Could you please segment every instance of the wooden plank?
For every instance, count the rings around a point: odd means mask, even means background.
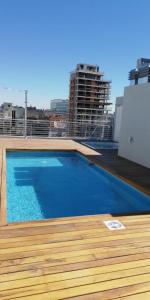
[[[104,274],[103,275],[103,276],[99,274],[95,275],[91,275],[84,277],[78,278],[80,277],[78,277],[74,279],[69,279],[60,281],[52,282],[54,283],[49,282],[49,278],[48,276],[44,276],[44,277],[46,281],[46,287],[45,284],[41,284],[37,286],[34,281],[31,281],[31,287],[27,286],[21,287],[17,289],[11,289],[9,292],[9,288],[2,291],[1,296],[1,300],[14,298],[17,297],[24,297],[29,295],[33,295],[41,293],[61,290],[73,287],[78,287],[83,286],[89,284],[102,282],[116,279],[119,275],[119,278],[123,278],[127,276],[127,278],[133,276],[140,274],[140,275],[150,271],[146,268],[142,269],[142,274],[140,269],[136,268],[137,269],[131,269],[129,274],[128,270],[124,270],[119,272],[119,273],[115,272]],[[144,286],[144,290],[148,290],[148,286]],[[7,297],[9,296],[10,298]]]
[[[150,214],[138,215],[131,215],[125,216],[113,217],[108,214],[104,214],[100,215],[84,216],[73,217],[61,218],[57,218],[45,220],[41,220],[24,222],[10,223],[3,227],[2,230],[13,229],[26,228],[31,227],[29,228],[37,227],[41,226],[42,227],[46,226],[50,224],[50,225],[54,224],[59,225],[63,225],[69,223],[74,224],[78,223],[97,222],[100,224],[105,220],[110,220],[113,218],[120,220],[122,222],[130,223],[131,224],[135,222],[137,225],[137,222],[150,222]]]
[[[49,238],[47,234],[45,238],[45,236],[37,239],[34,236],[32,239],[16,238],[13,242],[12,239],[7,239],[6,242],[2,239],[1,243],[0,244],[0,249],[21,247],[19,246],[22,245],[22,248],[23,247],[35,245],[48,244],[50,249],[51,248],[61,248],[59,252],[65,251],[66,248],[71,250],[71,247],[74,247],[74,251],[78,246],[78,249],[84,249],[85,247],[90,248],[93,244],[95,248],[100,246],[101,248],[106,247],[117,247],[120,245],[124,245],[132,247],[132,246],[137,247],[148,246],[150,245],[150,241],[148,241],[147,237],[137,238],[129,238],[121,239],[118,245],[118,240],[106,241],[101,242],[100,236],[99,238],[87,239],[77,239],[69,241],[59,242],[52,242],[50,238]]]
[[[77,230],[73,227],[71,228],[74,228],[70,231],[65,231],[59,232],[59,229],[54,229],[54,233],[52,230],[51,233],[49,228],[42,229],[38,231],[36,228],[34,230],[32,229],[27,232],[27,230],[26,229],[12,230],[6,232],[6,231],[1,230],[0,233],[0,239],[7,238],[19,237],[32,236],[36,236],[44,234],[51,234],[51,238],[56,237],[60,237],[58,238],[65,236],[75,237],[77,236],[82,237],[91,236],[89,235],[96,237],[96,235],[101,237],[102,238],[108,236],[106,237],[116,236],[120,235],[124,237],[125,235],[130,234],[132,235],[143,232],[143,233],[148,232],[150,232],[150,225],[146,227],[143,228],[143,231],[140,227],[133,229],[127,228],[121,231],[112,231],[107,228],[103,225],[103,227],[98,227],[91,229],[89,226],[88,228],[83,230],[82,228]]]
[[[109,247],[106,247],[106,250],[98,248],[92,249],[85,249],[77,251],[68,252],[60,253],[53,253],[51,254],[51,258],[63,258],[73,256],[83,255],[92,254],[96,256],[94,257],[101,258],[106,258],[110,256],[108,255],[113,255],[113,257],[117,256],[124,255],[136,253],[142,253],[142,251],[146,254],[149,250],[150,247],[145,247],[137,248],[137,249],[128,247],[124,249],[123,248],[121,253],[121,248],[116,251],[116,249],[109,249]],[[38,247],[39,245],[27,247],[20,247],[20,249],[16,248],[1,249],[0,261],[7,260],[5,259],[10,259],[23,258],[31,256],[37,256],[51,253],[51,246],[50,248],[48,243],[44,245],[40,245],[40,247]]]
[[[111,281],[107,281],[90,284],[86,284],[86,285],[69,288],[61,289],[62,290],[57,290],[40,294],[32,295],[24,297],[25,300],[39,300],[56,299],[54,300],[61,299],[66,299],[66,298],[89,294],[98,292],[117,288],[122,287],[131,286],[135,284],[139,284],[147,282],[150,283],[150,278],[149,274],[143,274],[143,275],[128,277],[128,283],[126,278],[115,279]],[[16,282],[16,286],[20,287],[19,286],[19,282],[20,281]],[[2,288],[7,289],[7,284]],[[19,297],[16,299],[21,300],[19,299],[23,299]],[[13,287],[13,282],[11,282],[11,283]]]
[[[119,299],[133,300],[149,300],[150,298],[150,291],[142,293],[135,294],[137,295],[132,295],[128,296],[125,298],[123,297]]]
[[[65,231],[73,231],[78,230],[78,231],[86,229],[98,229],[101,231],[108,232],[108,230],[104,224],[101,220],[97,221],[92,221],[82,222],[78,221],[78,224],[74,224],[76,223],[71,221],[68,223],[56,224],[52,222],[51,224],[44,223],[44,226],[33,226],[33,228],[31,223],[29,228],[28,226],[27,228],[28,228],[35,234],[41,233],[45,231],[46,233],[46,230],[50,232],[57,233]],[[128,230],[141,230],[145,228],[150,227],[150,219],[146,218],[143,220],[133,220],[135,221],[127,220],[120,220],[125,226],[127,231]],[[0,234],[2,232],[2,234],[7,237],[7,234],[16,232],[17,233],[22,233],[26,230],[26,227],[17,228],[18,227],[14,228],[17,230],[12,229],[11,226],[6,226],[2,228],[2,231],[0,230]]]
[[[1,262],[1,267],[2,273],[7,273],[7,266],[8,268],[8,273],[9,271],[9,266],[10,268],[10,272],[13,271],[22,270],[26,270],[33,269],[37,267],[43,267],[47,268],[49,274],[55,273],[59,273],[67,271],[77,270],[81,270],[87,268],[95,267],[100,266],[105,266],[122,263],[125,263],[133,261],[143,261],[140,263],[144,264],[143,260],[145,260],[148,265],[150,257],[150,252],[146,252],[148,253],[133,254],[121,256],[107,257],[103,257],[100,259],[96,260],[94,256],[95,255],[85,255],[66,258],[60,259],[52,259],[50,255],[50,253],[39,256],[32,256],[25,258],[24,258],[5,260]],[[12,271],[11,269],[12,266]]]
[[[135,284],[129,286],[116,288],[115,289],[107,290],[100,292],[98,292],[81,296],[67,298],[67,300],[96,300],[103,299],[101,300],[123,299],[127,299],[127,296],[134,294],[134,297],[136,294],[136,298],[134,299],[138,299],[138,295],[142,295],[140,294],[148,291],[149,293],[150,287],[150,283],[148,282],[145,283]]]
[[[56,233],[60,233],[65,234],[63,233],[70,235],[69,232],[71,232],[71,236],[72,235],[76,236],[79,232],[79,234],[87,233],[91,233],[91,229],[93,228],[94,229],[93,233],[99,231],[97,232],[101,233],[101,237],[107,234],[107,236],[113,235],[120,234],[120,232],[117,232],[119,233],[109,231],[107,228],[101,228],[98,224],[98,227],[95,223],[94,226],[85,226],[78,228],[78,230],[72,225],[74,227],[69,226],[65,226],[60,229],[56,229],[56,225],[55,227],[51,227],[47,226],[41,230],[32,230],[32,227],[30,230],[32,233],[32,235],[27,235],[27,231],[26,234],[25,236],[23,230],[21,233],[19,229],[19,236],[14,236],[13,231],[9,231],[9,232],[8,236],[7,233],[3,232],[0,241],[0,248],[2,243],[7,243],[7,241],[12,242],[27,241],[31,240],[33,241],[39,239],[50,238],[54,236],[53,234]],[[123,233],[124,233],[123,236],[128,233],[130,232],[132,235],[133,231],[134,229],[134,233],[140,232],[144,231],[145,232],[150,230],[150,226],[149,224],[145,224],[140,226],[136,225],[135,227],[134,225],[129,227],[121,233]],[[86,232],[85,230],[90,230],[90,232],[88,231]],[[59,236],[64,236],[60,234]],[[20,234],[23,233],[22,235]]]
[[[38,267],[31,268],[25,271],[14,272],[12,273],[2,274],[0,277],[0,283],[5,282],[18,280],[35,277],[40,277],[41,275],[45,275],[45,280],[46,278],[49,282],[53,282],[58,281],[81,277],[85,277],[98,274],[104,274],[99,278],[101,278],[103,282],[105,280],[105,275],[107,275],[106,278],[109,278],[108,274],[114,278],[120,278],[122,274],[127,277],[135,274],[139,274],[150,273],[150,262],[148,266],[146,259],[145,261],[133,262],[129,262],[121,264],[116,264],[108,266],[92,267],[87,269],[85,268],[81,270],[70,271],[59,273],[61,272],[54,272],[51,274],[49,274],[49,268],[47,267]],[[110,274],[115,271],[115,274]]]
[[[67,249],[63,252],[61,248],[53,248],[49,247],[49,244],[44,244],[40,245],[34,245],[22,247],[4,249],[0,249],[0,260],[3,260],[5,254],[5,259],[10,257],[10,256],[14,258],[18,256],[18,252],[20,257],[21,254],[23,258],[24,257],[30,253],[28,252],[32,253],[30,255],[32,256],[39,251],[41,255],[50,250],[51,248],[51,258],[63,258],[73,256],[94,254],[97,258],[104,256],[103,257],[110,255],[120,256],[119,255],[120,252],[120,255],[125,255],[127,249],[129,254],[146,252],[150,251],[150,244],[146,247],[140,247],[138,248],[133,246],[128,249],[128,247],[129,246],[124,245],[116,247],[110,247],[112,248],[106,247],[90,248],[78,250],[76,248],[75,251],[71,247],[72,251],[67,251]]]
[[[1,262],[0,267],[0,274],[6,274],[14,272],[29,270],[33,270],[37,268],[49,268],[49,273],[59,272],[59,270],[62,271],[62,266],[61,268],[59,267],[63,265],[65,271],[65,268],[69,270],[74,269],[84,268],[84,266],[85,262],[89,262],[91,266],[92,261],[96,261],[93,255],[86,255],[74,257],[65,258],[61,259],[52,259],[50,258],[50,254],[47,255],[37,256],[36,256],[25,258],[24,259],[8,260]],[[59,268],[57,270],[56,266],[57,267]],[[53,268],[55,265],[55,269]]]

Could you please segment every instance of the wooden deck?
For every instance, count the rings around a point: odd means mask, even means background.
[[[121,231],[109,231],[103,224],[103,220],[113,219],[111,216],[104,216],[99,216],[70,218],[47,221],[5,226],[0,228],[0,299],[44,300],[59,299],[133,299],[150,299],[150,216],[137,216],[123,217],[119,218],[127,228]]]
[[[96,216],[91,216],[55,219],[44,221],[21,223],[0,226],[0,300],[16,299],[23,300],[86,299],[90,300],[99,299],[101,300],[112,299],[150,300],[150,215],[124,216],[115,218],[110,215],[98,215]],[[87,155],[97,155],[94,151],[71,141],[28,140],[18,139],[10,140],[2,139],[0,143],[1,150],[0,154],[1,180],[1,209],[5,210],[6,202],[4,201],[5,193],[5,172],[4,152],[5,148],[14,149],[52,149],[77,150]],[[103,220],[119,219],[125,226],[125,230],[111,231],[105,227]]]

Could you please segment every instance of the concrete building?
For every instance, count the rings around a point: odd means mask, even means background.
[[[28,107],[27,108],[27,119],[47,119],[49,118],[45,115],[45,111],[41,109],[37,109],[36,107],[30,106]]]
[[[55,112],[53,113],[62,114],[68,114],[68,99],[54,99],[50,101],[50,107],[51,111]]]
[[[150,83],[142,83],[138,81],[137,83],[131,86],[125,87],[124,91],[123,104],[122,117],[120,134],[119,147],[119,155],[133,161],[146,167],[150,167]],[[145,77],[147,78],[147,73],[145,73]]]
[[[121,127],[122,115],[123,105],[123,101],[124,97],[123,96],[121,97],[117,97],[116,100],[115,108],[114,123],[114,134],[113,138],[115,142],[119,142],[120,138],[120,131]]]
[[[23,131],[24,113],[24,108],[19,106],[15,106],[11,103],[9,102],[5,102],[1,105],[0,110],[0,117],[1,115],[0,124],[0,133],[3,134],[10,134],[10,133],[18,136],[23,135]]]
[[[109,102],[110,86],[110,81],[103,79],[103,73],[99,71],[99,67],[96,65],[82,64],[78,64],[75,71],[72,72],[70,78],[70,84],[69,107],[69,121],[74,122],[83,121],[87,121],[93,122],[99,120],[100,116],[108,112],[108,107],[111,103]]]
[[[1,106],[1,112],[3,112],[3,118],[8,119],[20,119],[24,118],[24,108],[20,106],[15,106],[11,103],[7,102],[4,102]]]
[[[1,107],[0,108],[0,118],[3,118],[3,111]]]

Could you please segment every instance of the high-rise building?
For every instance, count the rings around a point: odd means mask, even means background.
[[[52,101],[51,99],[50,105],[50,109],[54,112],[60,114],[68,114],[68,99],[53,99]]]
[[[130,86],[131,85],[136,85],[150,82],[150,59],[146,58],[141,58],[137,60],[137,63],[136,68],[132,69],[129,73]]]
[[[99,120],[103,115],[108,113],[108,107],[111,103],[109,102],[110,86],[110,81],[103,79],[103,73],[99,71],[99,67],[96,65],[82,64],[78,64],[75,71],[71,72],[70,83],[69,108],[69,122],[84,122],[82,121],[90,122],[94,122]]]

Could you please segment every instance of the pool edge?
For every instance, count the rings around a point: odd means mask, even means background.
[[[53,148],[46,147],[41,149],[40,147],[32,148],[27,146],[25,147],[9,147],[1,148],[1,158],[2,162],[1,173],[1,189],[0,194],[1,198],[0,209],[0,217],[1,223],[0,221],[0,226],[9,225],[15,223],[8,223],[7,220],[6,211],[7,207],[6,200],[6,151],[68,151],[70,152],[75,151],[82,155],[86,160],[92,161],[92,156],[98,155],[98,156],[102,154],[85,146],[75,141],[69,140],[74,143],[73,144],[73,148],[71,145],[70,149],[68,145],[63,148],[63,147],[57,148],[59,147],[51,147]],[[99,161],[94,160],[94,164],[101,168],[103,170],[108,172],[113,176],[117,178],[122,180],[123,182],[127,184],[148,196],[150,196],[149,194],[148,194],[142,189],[137,185],[123,177],[116,174],[110,169],[101,165]],[[110,214],[107,214],[107,216],[114,217]],[[38,222],[38,220],[34,220],[32,221],[34,222]],[[49,219],[45,219],[48,220],[54,220],[51,218]],[[17,222],[17,224],[20,223],[25,223],[23,222]],[[142,211],[141,214],[143,214]],[[146,214],[148,213],[143,213]]]

